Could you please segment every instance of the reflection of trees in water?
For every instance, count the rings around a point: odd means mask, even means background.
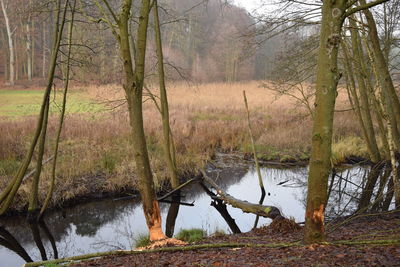
[[[356,211],[359,200],[359,194],[361,193],[363,186],[363,182],[368,171],[366,168],[358,167],[349,169],[335,173],[330,177],[329,190],[329,199],[326,211],[326,217],[331,218],[335,218],[341,216],[348,215]]]
[[[391,171],[390,165],[385,165],[384,167],[377,169],[372,169],[369,167],[356,167],[339,172],[337,172],[333,180],[331,176],[329,188],[330,190],[330,196],[327,208],[327,216],[333,218],[341,216],[353,214],[356,212],[379,211],[386,211],[388,210],[393,197],[393,191],[391,187],[392,186],[390,177]],[[370,180],[376,180],[377,184],[371,187]],[[366,199],[362,197],[366,195],[371,195]]]
[[[33,238],[35,244],[40,253],[42,260],[47,260],[49,256],[58,259],[58,252],[55,240],[46,223],[42,220],[37,223],[29,223],[30,237]],[[33,261],[31,256],[16,237],[7,229],[3,226],[0,226],[0,246],[2,246],[17,254],[18,255],[27,262],[31,262]],[[46,251],[45,241],[51,244],[52,251]]]
[[[2,246],[14,252],[27,262],[31,262],[33,261],[26,251],[21,245],[7,229],[1,226],[0,227],[0,246]]]
[[[109,200],[105,201],[91,203],[67,213],[68,221],[69,221],[76,226],[76,232],[78,235],[91,237],[96,235],[98,229],[99,229],[104,225],[123,216],[127,213],[131,212],[134,208],[135,204],[132,200],[124,202],[124,204],[118,201]]]
[[[139,203],[131,200],[115,201],[111,200],[106,200],[84,204],[65,210],[65,219],[60,212],[54,216],[50,216],[47,218],[51,226],[54,224],[54,230],[57,234],[57,240],[60,240],[68,231],[72,225],[76,225],[76,233],[81,236],[86,236],[90,237],[95,236],[98,230],[104,225],[112,221],[117,220],[121,217],[125,217],[127,213],[131,213],[133,210]]]
[[[365,194],[365,190],[370,190],[368,181],[377,179],[377,184],[373,189],[371,195],[371,200],[368,199],[367,208],[359,211],[384,211],[388,209],[393,197],[392,183],[390,177],[391,171],[390,166],[386,165],[377,172],[372,172],[370,167],[359,166],[340,170],[334,170],[329,179],[329,199],[326,211],[326,218],[335,218],[339,216],[343,216],[352,214],[359,210],[360,199],[361,195]],[[308,168],[297,168],[284,170],[278,169],[268,169],[268,174],[277,184],[284,181],[283,187],[302,188],[302,193],[295,196],[305,207],[307,192],[307,186]],[[375,175],[377,177],[371,177]]]
[[[76,225],[76,233],[79,235],[93,237],[102,226],[114,220],[117,220],[121,217],[123,217],[132,212],[139,203],[131,200],[118,201],[108,200],[104,200],[102,201],[89,203],[80,205],[72,208],[68,208],[62,211],[54,212],[46,216],[46,221],[49,226],[49,230],[54,233],[55,241],[58,242],[62,240],[72,230],[72,225]],[[19,217],[7,218],[1,221],[13,234],[22,244],[32,244],[34,241],[30,233],[31,231],[28,224],[23,216],[17,216]]]

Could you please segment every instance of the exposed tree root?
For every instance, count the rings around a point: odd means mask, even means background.
[[[172,247],[176,247],[188,245],[188,243],[174,238],[167,238],[169,239],[159,240],[154,242],[149,245],[144,247],[140,247],[135,250],[138,250],[140,251],[145,250],[153,250],[159,248]]]

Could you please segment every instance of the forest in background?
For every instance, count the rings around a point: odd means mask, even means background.
[[[297,21],[287,19],[275,22],[264,15],[251,14],[243,8],[222,0],[177,0],[164,0],[159,4],[163,7],[160,12],[164,54],[168,80],[185,80],[195,82],[230,82],[254,80],[314,81],[312,76],[315,71],[319,29],[318,22],[311,23],[299,14]],[[48,2],[39,0],[8,1],[4,0],[8,13],[8,22],[12,35],[12,44],[14,67],[14,80],[21,81],[44,78],[51,51],[53,14]],[[73,62],[74,66],[79,66],[79,71],[73,71],[72,77],[75,81],[88,83],[93,82],[103,84],[120,82],[122,69],[116,42],[108,28],[98,21],[87,18],[83,15],[76,23],[75,28]],[[398,37],[399,32],[397,3],[385,6],[385,13],[380,6],[374,9],[381,40],[388,54],[391,69],[395,79],[399,79],[400,51]],[[4,16],[1,16],[0,55],[0,76],[4,82],[10,81],[10,44]],[[155,71],[157,62],[153,34],[149,34],[147,69],[149,75]],[[87,2],[82,12],[95,15],[98,9],[93,3]]]

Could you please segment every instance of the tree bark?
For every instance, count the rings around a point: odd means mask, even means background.
[[[307,202],[305,218],[306,223],[305,225],[304,242],[308,244],[325,241],[324,217],[325,207],[327,200],[327,192],[328,180],[331,170],[331,150],[333,123],[334,110],[337,93],[336,88],[341,75],[340,74],[337,67],[337,58],[344,13],[346,9],[346,1],[340,0],[338,1],[324,1],[322,8],[322,21],[317,66],[317,71],[315,113],[312,135],[312,147],[309,170]]]
[[[45,109],[41,129],[41,133],[39,139],[39,145],[37,159],[36,168],[34,176],[32,182],[30,193],[28,211],[28,218],[30,222],[36,220],[38,208],[38,198],[39,184],[42,167],[42,164],[44,153],[46,138],[47,129],[50,104],[49,95],[45,103]]]
[[[158,5],[157,0],[154,0],[154,5],[153,9],[156,40],[156,45],[158,64],[158,71],[160,91],[161,112],[163,129],[163,135],[164,141],[163,145],[164,149],[165,159],[166,160],[172,187],[174,189],[179,186],[179,180],[177,176],[176,163],[173,159],[176,157],[173,155],[174,151],[171,144],[172,136],[170,129],[169,112],[168,101],[165,82],[165,76],[163,56],[162,42],[158,10]]]

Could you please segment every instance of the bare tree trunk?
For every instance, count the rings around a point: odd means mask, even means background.
[[[258,178],[258,180],[261,192],[259,203],[261,205],[263,204],[266,194],[263,182],[259,163],[256,150],[255,143],[251,126],[250,115],[248,105],[248,103],[245,91],[243,91],[243,94],[244,100],[247,116],[248,129],[250,137],[252,148],[253,155],[255,163],[256,170]],[[258,223],[259,217],[257,214],[253,228],[256,228]]]
[[[125,74],[124,89],[125,90],[128,104],[131,132],[133,142],[134,156],[136,164],[136,170],[139,177],[139,189],[142,200],[147,225],[149,229],[151,241],[163,239],[166,237],[162,230],[160,208],[156,197],[153,178],[150,165],[143,124],[142,101],[142,96],[144,83],[145,59],[147,39],[147,32],[150,9],[150,0],[142,0],[136,42],[135,70],[133,72],[132,63],[132,57],[129,42],[129,30],[128,21],[132,4],[132,0],[124,0],[118,21],[120,49]]]
[[[370,103],[366,86],[365,80],[363,76],[363,67],[359,68],[356,68],[356,75],[360,97],[361,110],[361,114],[365,123],[365,128],[367,136],[369,153],[371,159],[373,163],[378,163],[381,159],[377,143],[370,110]],[[354,17],[350,20],[351,38],[354,61],[359,63],[359,66],[362,66],[364,62],[363,61],[364,56],[359,35],[356,29],[357,26],[355,22]]]
[[[31,65],[32,79],[35,75],[35,44],[36,46],[35,37],[35,24],[34,20],[32,20],[31,35],[31,57]]]
[[[32,181],[29,200],[28,213],[28,221],[32,221],[36,220],[39,207],[38,202],[38,193],[40,177],[42,168],[42,164],[44,153],[45,146],[48,121],[50,101],[49,100],[50,96],[48,96],[45,103],[45,107],[44,116],[42,121],[41,132],[39,139],[39,146],[35,173]]]
[[[369,137],[363,118],[361,111],[361,107],[358,94],[357,95],[356,85],[354,77],[353,67],[351,63],[350,54],[347,46],[346,41],[342,41],[344,59],[345,71],[348,89],[349,99],[354,109],[354,111],[359,122],[363,135],[365,139],[370,156],[372,157],[372,153],[370,145]]]
[[[75,10],[76,4],[76,0],[74,0],[71,11],[71,16],[69,28],[68,39],[68,47],[66,67],[66,71],[64,74],[64,90],[62,106],[57,133],[55,144],[54,153],[54,159],[52,167],[51,178],[51,183],[46,198],[42,207],[40,211],[39,218],[43,215],[49,204],[51,198],[53,194],[56,176],[56,169],[58,154],[59,143],[61,135],[63,125],[64,121],[66,106],[70,75],[70,64],[72,45],[72,37],[73,31]]]
[[[391,121],[392,130],[392,134],[396,147],[396,149],[400,149],[400,134],[398,128],[400,124],[400,102],[395,90],[391,76],[388,67],[388,62],[386,62],[384,54],[381,49],[378,34],[377,27],[373,16],[371,12],[367,9],[362,11],[363,12],[367,20],[369,31],[368,36],[371,46],[372,53],[373,57],[373,62],[376,66],[377,74],[377,78],[381,87],[383,94],[387,96],[383,98],[386,102],[387,101],[386,105],[388,105],[388,117]],[[366,0],[360,0],[360,3],[364,5]]]
[[[158,7],[157,0],[154,0],[154,5],[153,9],[154,13],[154,19],[156,38],[156,43],[158,63],[158,70],[160,89],[161,113],[162,119],[164,142],[164,151],[167,164],[169,172],[171,184],[173,189],[179,186],[179,180],[177,176],[176,165],[174,161],[175,156],[171,155],[175,152],[173,151],[171,143],[172,135],[170,129],[169,114],[168,101],[165,82],[165,77],[163,57],[162,42],[158,11]]]
[[[5,21],[6,28],[8,41],[9,53],[9,85],[14,85],[15,81],[15,54],[13,38],[14,33],[11,29],[11,28],[7,11],[7,9],[4,3],[5,0],[0,0],[0,3],[2,8]]]
[[[19,59],[19,54],[15,52],[16,51],[18,50],[14,48],[14,55],[15,64],[14,69],[14,80],[19,80],[20,67],[19,64],[20,64]],[[14,41],[13,41],[16,48],[18,48],[18,42],[17,37],[16,35],[12,35],[14,36]]]
[[[29,81],[31,81],[33,76],[32,67],[32,44],[31,25],[31,19],[29,18],[25,26],[26,28],[26,47],[27,65],[27,77]]]
[[[316,107],[312,135],[312,147],[309,171],[307,201],[305,220],[306,220],[304,238],[305,243],[312,243],[324,241],[325,237],[324,216],[327,199],[328,180],[331,170],[331,150],[333,123],[334,110],[337,93],[337,84],[341,76],[338,70],[337,63],[337,59],[343,20],[346,9],[346,1],[324,1],[322,9],[322,20],[319,49],[317,64],[316,98],[315,105]]]
[[[160,93],[160,98],[161,106],[160,110],[162,118],[163,134],[163,148],[169,174],[171,185],[173,189],[177,188],[180,184],[177,172],[175,158],[175,151],[173,145],[173,137],[171,131],[169,117],[169,112],[168,101],[165,82],[164,60],[161,33],[158,10],[158,1],[154,0],[154,7],[153,7],[155,34],[157,58],[158,60],[158,70]],[[179,210],[180,194],[179,190],[172,198],[173,202],[168,210],[167,221],[168,228],[166,228],[166,233],[169,238],[173,236],[175,223]]]
[[[42,31],[43,29],[42,37],[42,77],[45,77],[46,75],[46,48],[47,44],[46,39],[46,24],[44,21],[42,24]]]
[[[4,60],[4,71],[5,69],[4,75],[4,79],[7,80],[9,79],[9,54],[8,43],[6,35],[6,31],[7,30],[3,29],[1,31],[2,38],[3,36],[4,43],[3,43],[5,48],[4,49],[5,53]]]

